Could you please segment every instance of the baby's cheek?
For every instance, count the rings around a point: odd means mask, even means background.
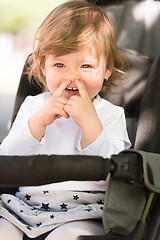
[[[51,83],[47,83],[48,90],[49,90],[53,95],[56,90],[57,90],[58,86],[55,86],[55,85]]]
[[[92,85],[90,86],[88,86],[88,95],[89,93],[90,98],[93,98],[101,91],[103,84],[102,82],[95,81],[97,82],[92,82]]]

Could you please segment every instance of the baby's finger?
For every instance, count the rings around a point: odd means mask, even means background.
[[[63,93],[67,86],[69,85],[70,81],[71,80],[66,80],[68,81],[63,82],[54,93],[54,96],[62,96]]]
[[[61,109],[58,114],[57,113],[55,119],[57,119],[58,117],[58,119],[62,117],[66,118],[66,119],[70,118],[69,114],[64,110]]]
[[[88,96],[88,93],[85,86],[83,82],[78,80],[77,78],[75,81],[76,85],[79,90],[80,97],[81,96]]]
[[[63,116],[63,117],[68,119],[69,118],[70,118],[69,114],[64,110],[61,112],[61,116]]]

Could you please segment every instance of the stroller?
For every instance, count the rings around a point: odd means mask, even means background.
[[[159,112],[160,98],[159,94],[160,88],[160,57],[153,59],[141,55],[134,51],[125,49],[121,49],[122,53],[128,61],[130,67],[127,71],[126,81],[122,85],[113,87],[110,92],[101,92],[102,97],[117,105],[122,106],[125,110],[127,124],[129,136],[132,143],[132,149],[122,152],[117,155],[113,155],[110,159],[104,159],[100,157],[86,156],[58,156],[54,155],[50,156],[0,156],[0,193],[9,193],[14,194],[17,186],[30,185],[37,185],[68,180],[98,180],[105,179],[108,174],[110,174],[110,180],[109,185],[106,191],[107,197],[104,205],[103,216],[103,224],[106,231],[106,236],[80,236],[78,240],[160,240],[160,179],[159,175],[160,165],[160,137],[159,133],[160,127],[160,110]],[[26,96],[39,94],[43,90],[35,84],[29,86],[28,81],[28,77],[25,73],[26,65],[25,66],[21,78],[16,98],[12,119],[13,122],[21,104]],[[103,2],[108,4],[115,1],[110,0],[104,1],[99,0],[97,3]],[[44,239],[44,235],[35,239],[39,240]],[[24,239],[29,239],[25,234]],[[60,165],[65,166],[62,170]],[[123,2],[118,0],[114,2]],[[89,166],[91,170],[88,171]]]
[[[106,236],[79,236],[79,240],[156,240],[160,240],[160,178],[158,172],[160,168],[160,137],[159,133],[160,127],[160,113],[159,109],[160,99],[159,93],[160,89],[160,57],[153,59],[143,56],[132,50],[125,49],[121,49],[122,53],[128,61],[130,67],[127,71],[126,79],[122,85],[113,87],[109,92],[101,92],[101,96],[115,104],[122,106],[125,110],[128,131],[132,144],[132,149],[122,152],[117,155],[113,155],[110,159],[104,159],[100,157],[92,156],[68,156],[54,155],[48,156],[44,155],[40,156],[0,156],[0,179],[1,193],[14,193],[16,187],[27,185],[37,185],[68,180],[98,180],[105,179],[109,172],[110,180],[107,190],[107,199],[104,205],[103,216],[103,224],[106,231]],[[32,86],[28,84],[28,77],[25,71],[27,63],[26,61],[21,78],[16,98],[12,121],[13,122],[20,106],[27,95],[36,95],[43,90],[33,82]],[[43,235],[36,238],[37,240],[44,239]],[[89,166],[92,171],[87,171]],[[29,239],[25,234],[24,239]],[[62,170],[59,165],[64,166]]]

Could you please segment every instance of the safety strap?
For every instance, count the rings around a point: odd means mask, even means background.
[[[151,206],[151,204],[155,194],[156,193],[152,192],[150,194],[144,210],[143,213],[140,224],[139,229],[137,233],[134,237],[133,240],[142,240],[143,234],[144,234],[144,230],[146,222],[146,219]]]

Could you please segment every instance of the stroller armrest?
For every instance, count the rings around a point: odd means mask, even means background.
[[[69,180],[90,181],[102,180],[106,179],[107,175],[112,167],[112,163],[109,159],[105,159],[101,157],[91,156],[69,155],[65,156],[65,155],[35,155],[31,156],[0,156],[0,186],[5,187],[15,187],[29,185],[33,185],[32,186],[51,183],[65,181]]]
[[[113,175],[114,178],[122,179],[124,181],[131,181],[142,182],[142,164],[141,157],[138,153],[134,153],[126,151],[121,153],[117,155],[112,155],[111,159],[105,159],[101,157],[93,156],[69,155],[43,155],[21,156],[0,156],[0,186],[5,187],[15,187],[27,185],[32,185],[32,186],[51,183],[65,181],[69,180],[86,181],[90,181],[105,180],[109,172]]]

